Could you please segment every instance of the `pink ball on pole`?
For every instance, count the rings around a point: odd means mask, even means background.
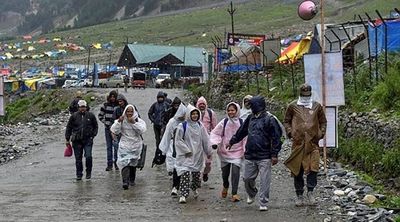
[[[298,7],[298,14],[301,19],[306,20],[311,20],[317,14],[318,10],[316,5],[313,1],[307,0],[300,3],[300,5]]]

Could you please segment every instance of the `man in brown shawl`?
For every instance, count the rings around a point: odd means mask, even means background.
[[[294,182],[297,198],[295,202],[296,206],[303,206],[305,203],[303,195],[304,191],[304,183],[303,174],[307,175],[307,196],[309,205],[315,205],[316,201],[313,194],[313,191],[317,184],[317,174],[319,170],[319,159],[320,157],[318,141],[325,136],[327,122],[324,110],[321,104],[315,101],[312,101],[311,94],[311,86],[307,84],[300,85],[300,95],[298,99],[289,104],[285,114],[284,124],[288,137],[292,139],[292,152],[289,158],[285,161],[285,165],[290,169],[294,177]]]

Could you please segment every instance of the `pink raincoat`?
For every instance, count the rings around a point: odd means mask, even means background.
[[[246,139],[242,140],[241,142],[236,144],[232,146],[230,150],[227,150],[226,147],[229,143],[229,141],[236,132],[240,127],[240,123],[239,119],[240,113],[240,106],[236,103],[232,102],[227,105],[226,110],[227,112],[229,105],[234,104],[237,108],[237,113],[233,118],[225,117],[229,119],[225,127],[225,132],[224,129],[224,123],[225,119],[221,120],[214,129],[210,132],[210,145],[218,145],[217,152],[221,161],[221,167],[228,163],[234,164],[240,167],[242,162],[245,149]]]
[[[195,107],[199,109],[199,105],[203,103],[206,107],[205,111],[200,115],[202,116],[201,121],[203,125],[206,129],[209,134],[217,125],[217,120],[215,112],[212,110],[211,109],[212,117],[210,121],[210,118],[208,110],[207,112],[208,106],[206,99],[203,96],[199,98]]]
[[[217,124],[217,120],[215,112],[212,110],[210,110],[212,114],[212,115],[211,119],[208,110],[208,105],[206,100],[202,95],[198,100],[195,107],[199,109],[199,105],[203,103],[203,105],[204,103],[206,108],[204,112],[201,113],[201,120],[202,124],[205,128],[209,134],[215,128]],[[203,172],[204,174],[208,174],[211,170],[211,166],[212,158],[207,158],[206,156],[206,165]]]

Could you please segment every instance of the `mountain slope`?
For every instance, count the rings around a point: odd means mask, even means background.
[[[211,5],[216,3],[227,2],[226,0],[199,0],[195,1],[179,0],[85,0],[87,1],[78,0],[0,0],[0,35],[31,34],[37,34],[44,33],[58,29],[64,29],[82,27],[103,23],[111,21],[150,15],[155,15],[166,12],[195,7]]]

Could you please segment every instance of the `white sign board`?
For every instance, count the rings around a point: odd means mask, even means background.
[[[337,53],[325,53],[325,84],[326,106],[336,106],[345,105],[344,89],[343,76],[343,63],[341,51]],[[322,104],[322,95],[321,58],[321,54],[309,54],[304,56],[305,82],[312,86],[312,95],[314,100]]]
[[[336,148],[338,143],[338,129],[337,124],[338,126],[337,115],[337,107],[326,107],[326,113],[325,113],[327,121],[326,136],[326,146],[332,148]],[[323,139],[319,141],[319,146],[322,147],[324,146],[323,141],[324,143]]]
[[[2,75],[0,75],[0,116],[4,116],[5,114],[4,98],[4,80]]]

